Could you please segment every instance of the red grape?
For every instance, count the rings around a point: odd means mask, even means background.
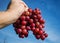
[[[32,22],[31,27],[35,27],[35,24],[33,23]]]
[[[30,14],[27,10],[25,13],[26,16],[29,16]]]
[[[25,29],[27,27],[25,26],[21,26],[21,29]]]
[[[34,31],[35,29],[35,27],[32,27],[31,30]]]
[[[40,30],[42,30],[42,25],[39,25]]]
[[[20,16],[21,20],[25,20],[25,16],[21,16],[21,18]]]
[[[35,15],[33,15],[33,19],[36,19],[38,17]]]
[[[44,34],[43,33],[42,29],[41,31],[40,29],[38,33],[40,34],[38,35],[40,35]]]
[[[16,29],[17,34],[20,34],[22,31],[22,29]]]
[[[38,22],[38,19],[34,19],[34,23]]]
[[[47,33],[43,34],[46,36],[44,37],[48,37],[48,34]]]
[[[21,38],[24,38],[26,36],[22,34],[23,35],[19,34],[20,39]]]
[[[38,35],[34,36],[38,39],[40,39],[40,35]]]
[[[28,37],[28,31],[25,35],[25,37]]]
[[[36,22],[36,27],[39,27],[40,23],[38,22]]]
[[[22,32],[22,34],[26,35],[27,34],[27,30],[25,29],[23,29]]]
[[[38,19],[41,19],[42,17],[39,13],[37,16]]]
[[[28,16],[26,16],[26,20],[29,20],[31,18]]]
[[[28,37],[28,33],[30,29],[33,33],[33,35],[37,38],[35,39],[39,39],[44,40],[47,36],[48,38],[48,34],[44,32],[46,31],[43,30],[44,26],[45,28],[44,24],[45,22],[42,18],[40,10],[37,8],[33,10],[30,8],[29,7],[28,11],[24,11],[20,17],[18,18],[20,19],[16,19],[18,20],[14,23],[13,24],[13,25],[15,29],[14,29],[16,33],[17,34],[18,34],[20,38]]]
[[[26,25],[27,22],[26,21],[22,21],[22,25]]]
[[[42,24],[44,24],[46,22],[42,19],[41,19],[38,21]]]
[[[26,28],[27,30],[31,30],[30,26],[27,26]]]
[[[32,13],[32,9],[30,8],[27,10]]]
[[[43,25],[45,24],[40,25],[42,26],[42,28],[46,27]]]
[[[29,23],[33,23],[33,19],[31,19],[30,18]]]
[[[39,32],[39,28],[35,28],[34,32],[38,33]]]
[[[45,36],[43,35],[41,35],[41,40],[44,40],[45,38]]]

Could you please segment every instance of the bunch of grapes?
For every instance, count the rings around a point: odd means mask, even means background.
[[[44,19],[42,19],[41,13],[39,9],[37,8],[33,10],[30,8],[29,7],[28,11],[23,12],[21,16],[19,18],[14,24],[13,22],[13,25],[15,29],[14,29],[20,38],[28,37],[28,33],[30,33],[27,31],[32,31],[34,36],[37,38],[35,39],[39,39],[43,40],[49,35],[46,33],[45,32],[43,29],[45,27],[44,24],[45,23]]]

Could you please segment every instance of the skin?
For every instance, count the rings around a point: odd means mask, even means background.
[[[10,24],[14,23],[21,15],[25,10],[26,12],[28,8],[26,4],[21,0],[11,0],[11,3],[8,9],[7,10],[7,11],[0,12],[0,29],[1,29],[9,25]]]

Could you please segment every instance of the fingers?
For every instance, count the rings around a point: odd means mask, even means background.
[[[8,11],[10,11],[13,12],[11,11],[20,12],[27,11],[28,7],[22,0],[10,0],[12,1],[9,7]]]
[[[28,7],[22,0],[20,3],[21,4],[23,4],[25,8],[25,12],[28,8]]]
[[[24,5],[25,9],[25,12],[28,8],[28,6],[21,0],[12,0],[12,3],[18,3]]]

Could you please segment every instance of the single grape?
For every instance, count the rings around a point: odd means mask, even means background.
[[[40,29],[38,33],[40,34],[38,35],[40,35],[44,34],[43,33],[42,29],[41,31]]]
[[[30,18],[29,23],[33,23],[33,19],[31,19]]]
[[[30,8],[27,10],[32,13],[33,10]]]
[[[21,20],[25,20],[27,18],[25,16],[21,16],[20,18]]]
[[[35,35],[36,39],[40,39],[40,35]]]
[[[27,21],[22,21],[21,23],[22,25],[26,25]]]
[[[41,40],[44,40],[45,38],[45,36],[43,35],[41,35]]]
[[[26,28],[27,30],[31,30],[30,26],[27,26]]]

